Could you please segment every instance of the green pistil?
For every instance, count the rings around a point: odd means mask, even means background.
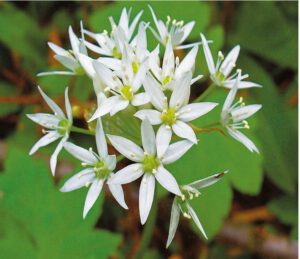
[[[225,80],[226,78],[224,74],[218,70],[217,70],[215,75],[217,79],[221,82]]]
[[[175,109],[171,108],[168,108],[168,109],[162,112],[161,115],[161,119],[163,123],[170,126],[174,124],[176,120],[176,113]]]
[[[84,75],[85,73],[84,69],[80,66],[79,68],[78,66],[77,70],[76,68],[74,72],[78,75]]]
[[[145,155],[142,161],[142,168],[144,172],[153,173],[155,173],[157,169],[160,164],[160,162],[155,156],[151,155]]]
[[[129,101],[131,100],[133,96],[131,90],[131,86],[126,85],[122,87],[121,92],[123,94],[124,98],[128,100]]]
[[[106,166],[104,162],[100,161],[95,164],[94,165],[94,172],[97,178],[102,179],[107,178],[110,172],[110,171],[107,166]]]
[[[163,86],[164,86],[169,83],[171,78],[169,77],[171,76],[166,76],[162,82]]]
[[[118,51],[117,47],[114,47],[113,50],[113,56],[118,59],[121,59],[122,58],[122,54],[119,52]]]
[[[135,75],[138,71],[139,67],[139,63],[137,62],[132,62],[132,68]]]
[[[64,135],[68,132],[69,132],[71,125],[71,124],[67,119],[63,119],[58,123],[58,127],[57,129],[58,133],[62,134],[60,135]]]

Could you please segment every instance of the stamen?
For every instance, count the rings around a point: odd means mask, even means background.
[[[169,26],[169,25],[171,21],[171,20],[170,16],[167,16],[167,18],[166,25]]]
[[[156,169],[153,169],[152,172],[154,175],[158,172],[157,171]]]
[[[185,195],[183,193],[181,197],[182,201],[185,201]]]
[[[89,149],[89,152],[93,153],[93,150],[91,146]]]
[[[188,213],[184,212],[183,215],[185,218],[190,219],[191,219],[191,217]]]
[[[222,52],[220,50],[218,53],[218,58],[221,58],[219,59],[224,60],[224,56]]]

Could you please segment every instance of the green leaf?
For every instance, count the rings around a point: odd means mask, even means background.
[[[261,2],[245,3],[241,4],[239,9],[236,14],[234,26],[235,28],[234,32],[229,38],[231,44],[236,44],[238,41],[242,48],[278,64],[283,67],[289,67],[297,70],[297,65],[298,33],[297,20],[293,23],[289,22],[288,17],[284,16],[283,10],[278,3],[273,2],[269,2]],[[297,2],[289,2],[288,4],[297,10]],[[253,18],[253,14],[255,14],[255,18]]]
[[[10,97],[16,96],[16,90],[14,85],[11,85],[6,83],[2,81],[0,81],[0,96],[3,97],[5,96]],[[16,112],[18,109],[18,105],[11,103],[13,104],[7,104],[5,103],[0,105],[0,117],[5,116],[12,113]]]
[[[120,236],[103,230],[93,229],[99,215],[104,193],[102,193],[90,213],[84,221],[82,218],[82,213],[86,190],[80,190],[69,193],[60,193],[57,188],[53,185],[48,169],[44,162],[36,160],[30,157],[25,153],[15,148],[11,148],[6,159],[4,173],[0,176],[1,190],[3,197],[0,205],[8,208],[9,212],[15,219],[23,224],[32,238],[35,245],[34,247],[37,258],[89,258],[94,257],[101,258],[105,258],[115,250],[120,241]],[[0,243],[5,242],[5,238],[0,240]]]

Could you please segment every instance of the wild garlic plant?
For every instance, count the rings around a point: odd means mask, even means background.
[[[247,118],[253,115],[262,107],[258,104],[245,106],[242,97],[235,101],[239,89],[261,86],[244,80],[249,75],[242,75],[240,69],[235,69],[240,47],[234,47],[225,58],[220,50],[216,65],[209,47],[209,42],[201,32],[197,43],[183,45],[195,25],[194,21],[188,22],[185,26],[183,21],[173,20],[168,16],[165,22],[157,18],[153,9],[149,6],[154,21],[141,22],[143,10],[130,23],[131,9],[123,8],[118,24],[110,16],[111,30],[96,33],[86,30],[81,22],[81,34],[78,38],[70,25],[69,34],[71,49],[67,50],[50,42],[49,47],[55,52],[55,58],[68,70],[39,73],[39,76],[57,75],[88,76],[95,92],[96,108],[90,112],[90,117],[86,119],[86,125],[96,123],[95,129],[77,127],[73,124],[72,107],[69,100],[67,87],[65,93],[66,116],[60,107],[38,87],[40,93],[54,114],[40,113],[27,115],[30,119],[44,127],[44,135],[31,149],[30,154],[35,153],[39,148],[61,139],[50,160],[52,174],[55,174],[58,153],[63,148],[80,161],[83,169],[68,180],[60,190],[65,193],[84,187],[89,187],[82,216],[85,217],[96,201],[102,189],[106,185],[116,200],[123,208],[128,209],[124,196],[122,185],[132,182],[141,177],[139,196],[139,206],[141,224],[146,222],[155,198],[155,185],[156,181],[168,191],[174,198],[171,212],[169,234],[167,242],[168,247],[175,234],[181,214],[186,218],[194,221],[205,238],[207,238],[199,219],[189,201],[200,196],[200,189],[210,186],[220,180],[230,168],[204,179],[197,179],[197,172],[195,171],[195,182],[189,184],[178,182],[175,175],[166,169],[165,165],[176,162],[198,142],[198,135],[216,129],[207,127],[200,128],[193,124],[194,120],[207,114],[218,106],[222,107],[217,125],[217,130],[222,130],[250,150],[259,153],[257,147],[242,131],[249,128]],[[109,117],[108,123],[114,120],[118,113],[128,109],[135,109],[135,118],[129,116],[126,121],[137,120],[140,126],[141,144],[132,141],[123,136],[112,135],[105,131],[102,121]],[[194,83],[200,80],[203,76],[193,74],[197,62],[197,53],[202,46],[212,84],[203,94],[195,98],[191,98],[191,91]],[[97,151],[70,143],[72,132],[82,133],[91,135],[91,139],[96,143]],[[222,103],[204,101],[208,96],[209,91],[222,87],[229,90],[226,100]],[[151,31],[158,42],[157,47],[152,50],[148,49],[146,30]],[[178,49],[189,49],[185,57],[178,58]],[[121,159],[127,159],[130,164],[122,168]],[[116,150],[114,154],[108,151],[108,143]],[[160,49],[165,49],[160,57]]]

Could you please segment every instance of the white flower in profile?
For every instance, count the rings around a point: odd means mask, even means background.
[[[135,106],[139,106],[147,103],[151,100],[147,93],[141,92],[143,93],[138,92],[141,86],[147,71],[147,61],[140,65],[137,73],[135,74],[132,66],[125,66],[126,72],[122,73],[124,74],[121,81],[116,74],[103,64],[98,61],[94,61],[93,64],[97,75],[106,86],[106,92],[109,92],[113,95],[107,98],[103,93],[98,94],[98,108],[90,119],[89,122],[104,115],[108,113],[112,116],[118,112],[127,108],[129,104]]]
[[[162,90],[173,90],[173,85],[176,80],[181,78],[185,73],[189,72],[194,71],[195,64],[195,60],[198,52],[198,46],[194,46],[190,52],[186,55],[184,59],[180,62],[178,57],[175,58],[174,52],[170,40],[168,40],[165,51],[163,59],[162,65],[160,64],[159,53],[159,46],[151,53],[149,58],[150,62],[149,63],[149,67],[156,78],[160,82]],[[191,80],[191,85],[202,77],[202,75],[200,75]]]
[[[68,88],[66,88],[65,93],[65,100],[66,116],[59,106],[42,91],[42,90],[38,85],[38,88],[43,98],[54,113],[55,114],[41,113],[31,114],[27,114],[28,118],[42,126],[46,128],[47,130],[42,129],[45,134],[31,149],[29,153],[31,155],[35,153],[39,148],[47,145],[61,138],[62,138],[55,150],[50,159],[50,167],[52,173],[54,176],[57,162],[57,157],[63,146],[63,145],[67,140],[69,136],[73,121],[71,106],[69,101],[68,94]]]
[[[242,133],[238,130],[243,129],[250,129],[248,122],[245,120],[254,114],[261,109],[262,105],[258,104],[250,105],[245,106],[242,96],[236,104],[233,104],[237,91],[239,87],[241,76],[239,72],[235,82],[235,83],[228,95],[223,106],[221,114],[221,123],[227,130],[230,136],[231,136],[235,139],[243,144],[247,148],[252,152],[254,151],[259,153],[258,149],[252,141]]]
[[[61,75],[83,75],[85,71],[84,70],[80,62],[79,58],[79,54],[87,55],[87,50],[84,44],[84,39],[79,39],[75,34],[73,31],[71,26],[69,26],[69,37],[71,45],[72,50],[66,50],[55,44],[51,42],[48,42],[49,47],[53,50],[55,54],[54,58],[64,66],[70,70],[71,71],[57,71],[43,72],[38,74],[38,76],[43,76],[56,74]],[[82,22],[81,25],[82,27]]]
[[[237,70],[237,72],[231,75],[230,75],[234,67],[236,66],[236,62],[239,54],[240,49],[239,45],[235,46],[228,54],[225,59],[221,51],[219,51],[218,55],[218,59],[216,65],[215,64],[207,41],[204,35],[201,32],[201,36],[203,47],[205,57],[208,67],[210,75],[211,80],[218,86],[228,88],[232,88],[235,82],[237,75],[240,70]],[[246,74],[241,76],[239,87],[240,88],[261,87],[261,85],[252,82],[246,81],[241,81],[249,76]]]
[[[119,59],[122,58],[123,46],[124,43],[130,43],[133,37],[134,32],[138,22],[143,12],[144,11],[140,11],[133,20],[130,25],[130,21],[131,7],[128,12],[124,7],[119,20],[118,26],[114,21],[113,17],[109,17],[112,29],[110,36],[106,30],[101,33],[94,33],[87,30],[83,30],[84,33],[89,36],[97,42],[98,46],[89,42],[85,42],[86,46],[93,51],[101,55],[112,57]]]
[[[146,91],[149,95],[151,99],[151,102],[155,109],[144,109],[135,113],[135,116],[143,120],[147,118],[152,125],[160,125],[157,135],[162,136],[162,144],[166,149],[171,141],[172,131],[179,137],[187,139],[195,143],[197,143],[196,135],[191,127],[187,123],[211,111],[217,104],[212,102],[205,102],[188,104],[190,95],[191,73],[187,73],[174,83],[174,88],[169,101],[162,91],[157,81],[152,76],[148,74],[145,79],[143,85]]]
[[[228,171],[223,172],[215,174],[206,178],[193,182],[187,185],[181,186],[181,190],[183,194],[180,198],[175,196],[172,206],[171,213],[169,231],[166,248],[170,245],[175,235],[178,225],[181,212],[185,218],[192,219],[205,238],[207,239],[206,234],[200,221],[194,210],[191,206],[188,200],[192,200],[195,196],[197,198],[201,194],[199,190],[206,187],[210,186],[219,181]]]
[[[127,184],[143,176],[140,186],[139,197],[139,207],[141,223],[144,224],[146,221],[152,205],[155,188],[155,179],[168,191],[177,195],[181,196],[181,192],[174,176],[163,167],[177,160],[187,152],[192,147],[193,143],[187,140],[182,140],[170,145],[166,149],[162,146],[163,140],[163,135],[155,135],[153,128],[148,120],[143,120],[141,127],[141,132],[143,149],[128,139],[118,136],[108,135],[109,140],[116,150],[135,163],[124,168],[117,172],[109,181],[109,183],[118,184]]]
[[[116,166],[116,155],[108,155],[107,145],[102,125],[101,119],[99,119],[96,128],[96,142],[98,154],[92,151],[92,149],[87,150],[83,148],[68,142],[63,145],[65,149],[76,158],[82,161],[82,166],[86,168],[76,174],[67,181],[65,183],[60,190],[62,192],[69,192],[86,186],[86,187],[90,186],[86,197],[83,214],[84,219],[96,201],[100,194],[104,184],[114,175],[113,171]],[[108,187],[116,201],[124,208],[128,209],[124,199],[124,194],[121,185],[115,184],[109,184]]]
[[[170,40],[174,49],[182,49],[191,47],[198,44],[199,43],[185,45],[181,45],[187,38],[191,32],[195,24],[194,20],[190,22],[185,25],[184,26],[184,21],[171,20],[170,16],[167,16],[167,20],[165,24],[162,20],[158,20],[151,6],[149,4],[149,8],[152,14],[153,18],[157,31],[157,32],[151,27],[149,27],[155,37],[159,42],[165,46],[167,46],[166,45],[169,39]]]

